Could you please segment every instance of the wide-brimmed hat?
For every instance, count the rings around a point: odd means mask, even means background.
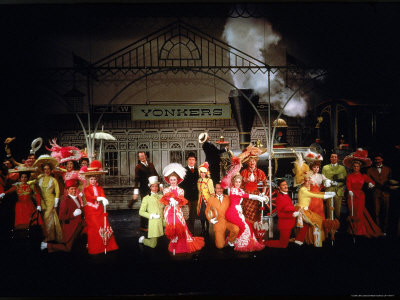
[[[209,165],[208,162],[205,162],[201,164],[198,169],[199,175],[201,172],[206,173],[206,176],[209,177],[210,175],[209,169]]]
[[[207,142],[208,136],[209,138],[208,134],[209,133],[203,132],[205,133],[201,133],[198,138],[199,143],[204,143],[206,140]]]
[[[346,156],[343,161],[344,166],[351,169],[354,162],[355,161],[357,161],[361,163],[361,167],[368,167],[372,165],[372,161],[371,160],[368,156],[368,151],[361,148],[358,148],[356,151]]]
[[[163,170],[163,175],[166,182],[170,183],[169,178],[169,176],[174,175],[176,175],[178,179],[178,184],[183,181],[184,178],[186,174],[186,170],[181,164],[177,163],[170,163],[170,164],[166,166]]]
[[[154,184],[158,184],[159,186],[160,182],[158,180],[158,176],[152,176],[148,178],[149,183],[148,185],[149,187]]]
[[[322,162],[323,158],[322,155],[316,152],[314,152],[309,149],[308,148],[307,152],[303,153],[303,156],[307,163],[311,165],[317,162]]]
[[[42,170],[42,166],[45,164],[47,164],[51,165],[52,169],[54,169],[57,167],[58,163],[57,159],[54,158],[49,155],[45,154],[43,155],[42,155],[34,162],[33,167],[37,167],[40,170]]]
[[[17,168],[9,169],[8,173],[9,172],[10,173],[14,173],[31,172],[35,172],[37,171],[37,167],[27,167],[23,165],[19,166],[15,167]]]
[[[229,141],[225,141],[224,138],[224,136],[220,136],[219,140],[216,141],[216,143],[221,145],[225,145],[229,144]]]
[[[102,169],[102,165],[100,161],[96,160],[93,160],[90,164],[90,166],[88,167],[84,166],[80,169],[80,173],[86,177],[95,176],[99,176],[107,173],[107,171],[105,171]]]

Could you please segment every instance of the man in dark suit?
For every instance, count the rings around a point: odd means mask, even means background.
[[[372,193],[375,211],[375,219],[376,223],[382,230],[386,234],[388,227],[389,216],[390,198],[390,185],[389,181],[392,176],[392,172],[390,168],[382,164],[383,162],[383,156],[380,154],[376,154],[374,157],[374,166],[370,167],[367,171],[367,175],[375,182],[375,186]]]
[[[199,178],[199,174],[198,169],[195,165],[196,165],[196,157],[194,153],[189,153],[187,160],[187,166],[185,167],[187,171],[184,179],[179,185],[184,191],[184,197],[189,201],[188,206],[189,204],[189,218],[187,221],[188,228],[190,232],[194,235],[194,226],[195,220],[197,216],[197,205],[199,193],[197,186],[197,182]]]
[[[159,176],[153,164],[147,160],[147,156],[145,152],[142,151],[138,153],[138,158],[140,162],[136,165],[135,169],[134,188],[134,192],[132,200],[129,202],[128,207],[132,208],[134,202],[138,199],[139,195],[141,199],[150,193],[150,189],[148,185],[148,178],[152,176]],[[147,231],[148,227],[148,221],[146,218],[140,217],[140,229],[143,231]],[[160,189],[162,190],[161,184]]]

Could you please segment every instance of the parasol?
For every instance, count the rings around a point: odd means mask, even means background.
[[[106,218],[107,216],[106,209],[106,205],[103,204],[104,210],[104,227],[100,227],[99,232],[100,235],[103,241],[104,247],[105,247],[104,252],[106,255],[106,248],[109,241],[113,232],[112,228],[109,226],[107,226]]]
[[[339,229],[340,225],[340,223],[338,219],[334,218],[334,202],[333,197],[329,199],[329,219],[325,219],[323,222],[323,226],[325,233],[326,236],[330,235],[330,238],[332,242],[332,246],[335,239],[335,234],[338,229]]]
[[[353,199],[353,195],[350,195],[351,203],[351,216],[348,217],[349,225],[349,231],[353,236],[353,243],[355,243],[355,237],[354,237],[356,230],[355,223],[358,222],[359,222],[359,220],[357,216],[354,216],[354,208]]]
[[[99,155],[98,160],[101,160],[101,153],[103,140],[111,140],[115,141],[117,139],[112,135],[103,131],[104,130],[104,126],[102,126],[102,131],[100,132],[93,133],[88,136],[91,138],[92,138],[100,140]]]

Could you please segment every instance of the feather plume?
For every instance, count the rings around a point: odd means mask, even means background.
[[[239,172],[242,166],[240,159],[241,158],[236,157],[232,157],[232,161],[230,170],[228,172],[225,177],[221,180],[221,185],[223,189],[225,189],[229,187],[231,183],[232,178]]]

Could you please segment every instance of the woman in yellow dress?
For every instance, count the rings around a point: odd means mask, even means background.
[[[202,231],[200,235],[205,236],[209,229],[209,224],[205,214],[205,211],[209,197],[215,193],[214,188],[213,181],[210,177],[209,166],[207,162],[206,162],[199,166],[199,173],[200,177],[198,180],[197,185],[199,192],[199,196],[197,208],[197,214],[201,222]]]
[[[60,189],[57,181],[51,174],[57,165],[57,160],[47,155],[42,155],[34,162],[34,167],[38,167],[38,170],[43,172],[43,174],[39,175],[35,182],[38,187],[42,197],[41,206],[45,230],[45,238],[44,242],[62,242],[62,232],[57,212],[57,208],[59,203]]]

